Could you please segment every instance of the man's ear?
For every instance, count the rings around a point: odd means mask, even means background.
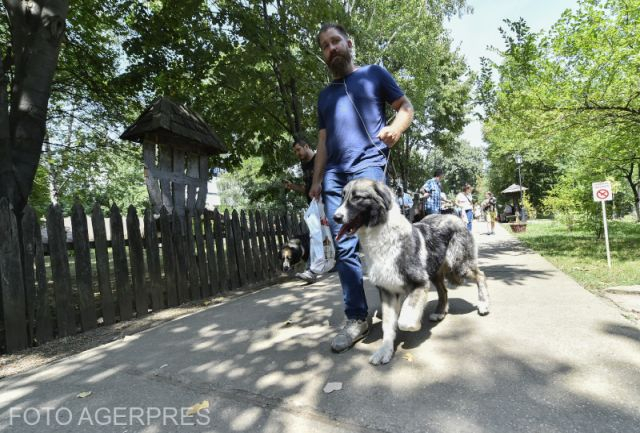
[[[349,49],[353,48],[353,43],[351,39],[348,39],[347,42],[348,48],[351,48]]]

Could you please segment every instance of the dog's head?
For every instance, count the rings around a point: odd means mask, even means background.
[[[288,272],[292,269],[294,265],[301,261],[302,257],[304,254],[304,249],[301,243],[298,239],[291,239],[284,245],[280,251],[280,256],[282,263],[282,269],[284,272]]]
[[[352,237],[361,226],[373,227],[386,222],[388,213],[395,202],[393,193],[390,188],[383,183],[367,179],[357,179],[348,183],[344,188],[342,194],[342,202],[334,214],[333,218],[338,223],[343,225],[337,237],[338,241],[345,234]]]

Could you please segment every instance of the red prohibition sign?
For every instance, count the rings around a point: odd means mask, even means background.
[[[606,199],[609,195],[609,194],[608,190],[604,189],[601,189],[596,192],[596,196],[600,199]]]

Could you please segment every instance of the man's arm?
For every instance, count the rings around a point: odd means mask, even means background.
[[[395,118],[391,124],[382,128],[378,136],[389,148],[393,147],[397,142],[404,131],[408,128],[412,121],[414,113],[413,107],[410,101],[406,96],[402,96],[394,101],[391,105],[396,112],[397,113]]]
[[[327,158],[326,145],[326,129],[320,129],[318,136],[318,142],[314,165],[314,172],[312,185],[309,194],[310,198],[319,198],[322,190],[322,182],[326,165]]]

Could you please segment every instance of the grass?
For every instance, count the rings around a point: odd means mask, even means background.
[[[592,232],[576,230],[568,231],[566,226],[551,220],[534,220],[529,222],[526,233],[516,234],[527,246],[540,254],[561,270],[573,278],[586,288],[594,292],[600,292],[604,289],[613,286],[640,285],[640,224],[634,222],[620,221],[609,222],[609,237],[612,265],[612,270],[608,269],[604,237],[597,240]]]

